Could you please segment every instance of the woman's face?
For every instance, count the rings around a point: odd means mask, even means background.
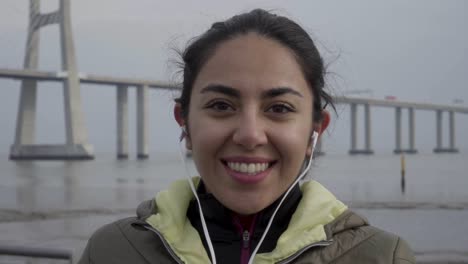
[[[312,108],[313,96],[293,53],[282,44],[254,33],[249,33],[224,42],[220,44],[201,69],[194,83],[189,109],[187,147],[192,150],[193,159],[207,189],[226,207],[240,214],[251,214],[260,211],[275,201],[292,183],[298,175],[307,153],[310,153],[310,138],[312,131]]]

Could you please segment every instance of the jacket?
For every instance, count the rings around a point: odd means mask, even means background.
[[[273,250],[269,252],[260,253],[255,256],[254,263],[333,263],[337,264],[354,263],[415,263],[414,257],[406,242],[398,237],[369,225],[366,220],[350,210],[319,183],[314,181],[309,181],[301,185],[302,196],[292,216],[286,229],[279,237]],[[91,263],[97,264],[105,263],[211,263],[198,231],[193,226],[186,214],[193,196],[187,181],[176,181],[168,190],[160,192],[154,199],[139,206],[136,217],[125,218],[104,226],[96,231],[89,240],[79,264]],[[198,179],[193,180],[198,185]],[[223,263],[219,258],[217,263]]]

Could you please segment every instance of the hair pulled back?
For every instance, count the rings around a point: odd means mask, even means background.
[[[293,21],[285,17],[273,14],[262,9],[256,9],[249,12],[234,16],[226,21],[214,23],[209,30],[192,41],[182,54],[183,80],[181,96],[175,100],[180,103],[183,117],[187,120],[190,100],[194,82],[201,69],[217,47],[223,42],[248,33],[253,32],[270,39],[277,41],[292,50],[295,55],[297,61],[300,66],[313,94],[314,122],[320,121],[322,117],[322,105],[333,105],[331,96],[324,90],[325,80],[324,82],[325,69],[323,61],[313,41],[307,32],[303,28]]]

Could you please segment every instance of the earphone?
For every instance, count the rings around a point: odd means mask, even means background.
[[[310,138],[311,140],[312,148],[310,157],[308,157],[307,161],[307,166],[299,175],[285,193],[280,201],[269,221],[256,248],[253,251],[248,263],[252,264],[254,258],[266,236],[270,228],[275,217],[277,212],[288,195],[294,186],[303,178],[310,168],[312,161],[314,150],[319,136],[318,132],[314,130]],[[189,171],[185,162],[185,159],[182,154],[182,147],[180,152],[181,158],[185,166],[187,180],[197,202],[201,221],[202,223],[202,227],[208,247],[208,250],[213,264],[216,264],[216,257],[214,249],[204,216],[202,209],[201,203],[198,197],[196,189],[189,175]],[[181,128],[182,132],[180,138],[180,142],[187,136],[188,138],[188,134],[185,124]]]
[[[312,152],[311,152],[313,155],[313,152],[316,146],[318,140],[319,134],[318,132],[314,130],[311,137],[312,145]]]
[[[249,260],[248,264],[253,264],[253,259],[254,261],[255,256],[264,240],[268,232],[279,209],[288,195],[294,187],[307,173],[310,169],[313,157],[314,150],[318,139],[319,134],[318,132],[314,130],[311,136],[312,145],[312,149],[310,157],[308,158],[308,162],[306,167],[300,174],[287,190],[281,199],[275,210],[270,218],[266,228],[263,233],[256,247],[253,251]]]

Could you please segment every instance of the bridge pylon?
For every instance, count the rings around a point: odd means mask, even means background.
[[[40,0],[30,0],[29,23],[24,63],[24,69],[34,70],[38,70],[40,28],[52,24],[58,24],[60,33],[62,70],[64,77],[63,85],[64,93],[64,105],[66,140],[65,144],[35,144],[36,120],[37,80],[32,79],[26,80],[22,80],[16,127],[15,141],[10,150],[10,159],[94,159],[93,146],[87,143],[87,135],[82,108],[80,90],[80,83],[78,75],[72,35],[70,4],[70,0],[59,0],[59,8],[57,11],[45,14],[40,14]]]
[[[349,155],[370,155],[374,154],[371,145],[371,123],[370,104],[364,104],[364,113],[365,117],[364,122],[365,129],[364,133],[365,139],[365,144],[364,148],[360,149],[357,148],[357,104],[351,102],[351,147],[349,151]]]

